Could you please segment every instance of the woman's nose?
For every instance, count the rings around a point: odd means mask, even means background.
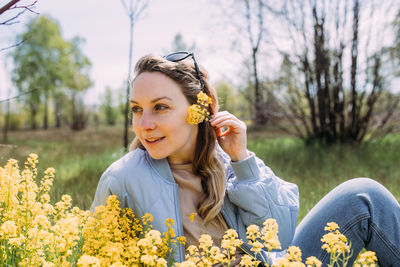
[[[155,128],[155,123],[154,118],[152,112],[148,112],[144,111],[141,117],[140,121],[140,125],[143,130],[150,130]]]

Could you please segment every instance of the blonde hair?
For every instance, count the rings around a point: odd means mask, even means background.
[[[206,224],[215,218],[219,220],[223,220],[221,216],[219,215],[224,201],[226,179],[222,164],[218,156],[215,148],[217,139],[214,128],[207,122],[203,122],[198,125],[199,129],[197,138],[194,158],[192,164],[192,170],[194,174],[201,177],[201,182],[204,193],[204,197],[199,202],[197,208],[197,212]],[[135,67],[136,77],[145,72],[159,72],[167,76],[172,79],[180,85],[182,92],[190,104],[196,103],[197,99],[197,95],[201,90],[201,85],[199,80],[193,63],[190,58],[179,62],[171,62],[157,55],[150,54],[141,58],[137,63]],[[201,74],[203,78],[204,84],[203,91],[212,99],[212,103],[209,107],[210,114],[215,114],[218,110],[218,102],[215,89],[207,82],[207,73],[200,67]],[[145,149],[136,136],[131,145],[130,150],[138,148]],[[134,79],[131,84],[132,87]]]

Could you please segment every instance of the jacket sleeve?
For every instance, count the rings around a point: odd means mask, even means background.
[[[94,199],[91,205],[90,210],[93,214],[94,212],[96,207],[102,205],[106,205],[107,198],[111,195],[116,195],[120,203],[121,208],[124,208],[122,207],[123,195],[122,197],[121,183],[117,181],[116,177],[112,176],[109,171],[105,171],[101,177],[98,183]]]
[[[228,180],[227,183],[227,193],[230,201],[238,207],[238,215],[247,228],[250,224],[255,224],[262,227],[265,220],[269,218],[276,219],[279,229],[278,236],[283,250],[291,244],[294,234],[296,226],[299,207],[299,195],[297,185],[284,181],[276,176],[264,163],[261,159],[257,158],[251,151],[251,156],[239,162],[231,162],[227,169]]]

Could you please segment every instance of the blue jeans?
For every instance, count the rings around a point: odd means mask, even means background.
[[[324,228],[327,222],[335,222],[339,225],[341,233],[345,235],[351,243],[351,248],[353,253],[348,266],[352,266],[358,254],[362,248],[376,252],[381,267],[390,266],[400,266],[400,208],[399,204],[392,194],[383,186],[376,181],[366,178],[357,178],[342,183],[325,196],[305,217],[297,227],[293,242],[293,245],[300,247],[303,254],[303,260],[310,256],[314,256],[323,262],[323,267],[329,263],[329,254],[325,251],[321,249],[322,244],[321,239],[325,233]]]

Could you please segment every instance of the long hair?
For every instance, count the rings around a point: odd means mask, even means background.
[[[221,216],[219,216],[222,207],[225,194],[225,175],[222,164],[218,157],[215,149],[217,138],[214,128],[207,122],[203,122],[198,125],[199,128],[196,143],[194,158],[192,164],[192,170],[194,174],[200,176],[204,196],[199,202],[197,208],[197,212],[206,225],[215,218],[222,220]],[[171,62],[159,56],[153,54],[142,57],[136,64],[135,69],[136,77],[144,72],[160,72],[173,80],[179,84],[183,94],[191,105],[197,103],[197,95],[201,90],[201,86],[193,62],[190,58],[179,62]],[[218,111],[218,102],[215,89],[208,83],[208,76],[205,70],[200,67],[200,71],[204,82],[204,92],[212,99],[212,103],[209,107],[209,111],[211,115]],[[130,150],[138,148],[145,149],[136,136],[131,145]],[[135,78],[130,85],[134,82]]]

